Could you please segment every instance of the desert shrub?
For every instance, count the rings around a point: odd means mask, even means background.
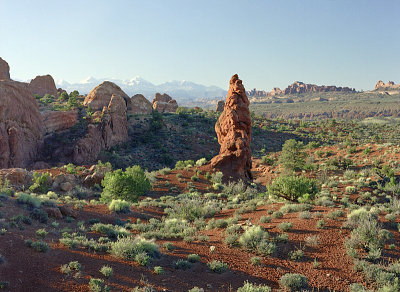
[[[189,262],[194,263],[198,262],[200,260],[200,256],[196,254],[189,254],[187,258]]]
[[[33,208],[39,208],[41,204],[41,203],[40,199],[37,198],[25,193],[20,193],[16,195],[18,196],[17,201],[20,204],[25,204]]]
[[[271,166],[273,165],[275,161],[272,157],[266,156],[262,156],[262,158],[261,159],[263,164]]]
[[[237,292],[271,292],[272,290],[269,286],[265,285],[258,285],[250,283],[247,281],[245,281],[243,285],[237,289]]]
[[[298,261],[302,259],[304,255],[304,254],[303,250],[299,249],[296,249],[296,250],[289,252],[289,257],[291,260]]]
[[[289,222],[283,222],[279,224],[278,227],[280,230],[284,231],[288,231],[293,228],[293,223]]]
[[[210,261],[212,262],[207,263],[207,265],[211,271],[212,271],[219,274],[224,273],[229,268],[228,264],[221,261],[216,260]]]
[[[257,256],[253,257],[250,259],[251,264],[255,266],[260,265],[261,265],[261,258]]]
[[[42,209],[36,208],[31,211],[30,216],[31,218],[40,222],[41,223],[47,223],[48,221],[48,214]]]
[[[322,219],[320,220],[318,220],[316,226],[318,229],[324,229],[326,222]]]
[[[48,248],[49,248],[48,244],[44,242],[42,240],[34,241],[33,241],[30,239],[26,240],[25,239],[25,244],[29,247],[33,248],[35,251],[40,252],[47,252]]]
[[[113,172],[107,172],[102,182],[103,190],[101,197],[102,201],[108,202],[114,199],[120,199],[128,201],[137,202],[138,197],[150,190],[150,182],[143,171],[140,166],[136,165],[135,166],[129,167],[124,171],[120,169]]]
[[[300,219],[310,219],[311,217],[311,212],[309,211],[304,211],[300,213],[299,216]]]
[[[312,209],[312,205],[308,204],[286,204],[280,208],[280,211],[284,213],[290,213],[302,211],[307,211]]]
[[[60,269],[63,274],[69,274],[74,271],[74,272],[78,272],[80,271],[82,267],[80,263],[77,261],[72,261],[67,264],[62,265]]]
[[[280,176],[274,180],[268,187],[268,193],[273,196],[279,196],[291,201],[300,201],[313,200],[318,190],[317,184],[315,180],[302,176]]]
[[[318,246],[319,240],[319,236],[317,235],[310,235],[312,236],[307,236],[305,239],[305,244],[308,246],[314,247]]]
[[[298,142],[294,139],[290,139],[285,141],[285,143],[282,148],[282,152],[280,157],[279,158],[279,163],[281,163],[284,168],[290,170],[296,170],[300,169],[304,166],[305,162],[306,153],[304,152],[303,151],[304,147],[303,142]]]
[[[108,278],[112,276],[113,272],[113,271],[112,267],[110,267],[106,265],[104,265],[100,270],[100,271],[104,276]]]
[[[185,161],[177,161],[175,165],[175,169],[181,170],[179,169],[185,169],[187,167],[191,167],[195,165],[195,162],[192,160],[187,160]]]
[[[51,185],[50,180],[51,182],[51,178],[49,173],[43,173],[33,172],[33,185],[30,186],[29,189],[31,192],[44,194],[48,192],[50,189]]]
[[[132,260],[136,261],[138,260],[137,256],[145,254],[150,258],[158,257],[160,253],[158,245],[151,240],[147,240],[139,236],[134,238],[128,237],[124,238],[120,238],[115,242],[111,243],[111,248],[110,252],[117,257],[122,258],[126,260]]]
[[[41,229],[36,230],[36,232],[35,233],[38,238],[45,238],[47,236],[48,232],[43,228]]]
[[[223,173],[219,171],[220,172],[216,172],[211,175],[211,180],[213,183],[220,184],[222,183],[223,175]]]
[[[164,274],[164,269],[160,266],[155,266],[153,270],[155,274],[159,275]]]
[[[91,231],[95,231],[108,236],[108,237],[113,239],[116,238],[123,237],[127,237],[129,233],[127,229],[123,227],[115,225],[110,224],[96,223],[92,225],[90,229]]]
[[[176,249],[176,247],[170,242],[165,242],[163,245],[163,248],[164,246],[165,250],[170,251],[172,251]]]
[[[262,223],[267,223],[271,222],[271,217],[269,216],[261,216],[259,222]]]
[[[287,273],[280,278],[279,283],[281,286],[289,290],[290,291],[299,291],[302,289],[306,288],[308,284],[308,280],[304,275],[293,273]]]
[[[110,289],[106,284],[105,286],[104,280],[97,278],[91,278],[89,282],[89,290],[92,292],[106,292],[110,291]]]
[[[196,166],[201,166],[206,164],[207,163],[207,159],[205,158],[200,158],[202,159],[198,159],[196,162]]]
[[[178,269],[186,270],[191,268],[192,267],[192,263],[187,260],[180,259],[174,262],[174,264],[175,268]]]
[[[275,219],[280,218],[284,217],[283,216],[283,213],[280,211],[276,211],[272,213],[271,216],[271,217]]]
[[[117,199],[115,200],[113,199],[109,204],[109,210],[118,213],[129,213],[130,209],[130,203],[124,200]]]
[[[262,241],[264,241],[268,240],[269,236],[268,232],[263,230],[261,226],[254,225],[249,228],[240,236],[239,241],[240,244],[247,249],[254,250],[256,250]]]

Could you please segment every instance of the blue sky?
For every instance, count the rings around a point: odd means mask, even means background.
[[[10,64],[12,78],[27,80],[36,76],[49,73],[56,79],[64,79],[70,82],[77,82],[89,76],[129,79],[138,75],[156,84],[171,80],[188,80],[207,85],[216,85],[226,89],[231,74],[238,73],[247,89],[255,88],[269,90],[276,86],[283,88],[296,80],[317,84],[350,86],[359,89],[371,89],[379,79],[400,82],[400,1],[336,0],[294,0],[290,1],[247,0],[205,0],[201,1],[183,0],[130,0],[40,1],[0,0],[0,56]]]

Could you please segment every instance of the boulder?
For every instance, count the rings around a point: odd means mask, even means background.
[[[63,216],[59,208],[55,207],[44,207],[43,210],[47,213],[49,217],[56,219],[62,219],[63,217]]]
[[[92,89],[86,97],[83,104],[85,106],[90,106],[93,111],[99,111],[103,110],[103,108],[108,106],[111,100],[112,95],[117,95],[121,97],[125,100],[126,105],[129,103],[130,99],[128,95],[117,85],[113,83],[108,81],[104,81],[104,82]]]
[[[161,113],[172,113],[177,111],[178,105],[176,101],[177,100],[172,99],[169,95],[165,94],[156,93],[152,103],[153,107],[153,109]]]
[[[146,99],[142,94],[136,94],[129,100],[127,108],[127,114],[135,115],[139,114],[151,114],[153,109],[151,102]]]
[[[0,81],[0,168],[21,167],[26,167],[32,163],[38,156],[42,145],[43,133],[43,122],[39,110],[38,104],[26,84],[14,81]]]
[[[45,134],[48,134],[65,130],[75,125],[78,121],[79,117],[78,110],[72,110],[70,111],[45,111],[41,113],[45,131]]]
[[[57,90],[53,77],[50,75],[45,75],[43,76],[37,76],[33,79],[31,81],[29,84],[29,89],[31,90],[32,94],[37,94],[41,96],[45,96],[43,95],[48,94],[55,96],[53,97],[57,97]]]
[[[223,112],[225,104],[226,103],[222,100],[218,101],[216,109],[216,112]]]
[[[61,191],[67,192],[72,190],[73,186],[70,182],[64,182],[59,185]]]
[[[7,62],[0,57],[0,80],[11,80],[10,77],[10,68]]]
[[[109,102],[108,107],[103,108],[101,120],[98,124],[89,124],[88,126],[86,135],[76,143],[73,153],[73,160],[75,164],[79,164],[88,163],[96,161],[98,155],[102,149],[108,149],[117,144],[128,140],[127,111],[125,100],[122,96],[113,94]]]
[[[246,95],[245,89],[237,74],[234,74],[230,80],[229,85],[229,89],[226,100],[224,110],[220,116],[215,126],[215,130],[217,134],[219,144],[221,145],[219,154],[212,159],[210,164],[213,169],[221,171],[224,175],[224,179],[229,180],[231,179],[236,180],[241,179],[248,180],[252,179],[251,169],[252,165],[250,144],[251,140],[251,117],[249,109],[249,101]]]
[[[32,182],[33,177],[32,173],[24,169],[20,168],[12,168],[10,169],[0,169],[0,178],[3,182],[6,180],[8,180],[12,186],[27,186],[33,183]]]
[[[62,215],[64,216],[76,218],[78,217],[78,212],[69,205],[63,205],[58,207]]]

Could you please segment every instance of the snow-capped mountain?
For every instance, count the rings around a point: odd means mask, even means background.
[[[156,92],[162,93],[166,93],[178,101],[179,104],[186,105],[195,105],[202,102],[221,99],[226,95],[227,91],[216,86],[207,86],[188,81],[170,81],[157,85],[154,84],[138,76],[131,79],[123,80],[112,78],[99,78],[89,77],[77,83],[70,83],[64,80],[57,80],[55,84],[69,92],[77,89],[82,94],[87,94],[92,89],[104,81],[110,81],[118,85],[130,96],[137,94],[142,94],[150,100],[152,100]]]

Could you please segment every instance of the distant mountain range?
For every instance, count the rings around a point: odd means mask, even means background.
[[[90,77],[78,83],[70,83],[64,80],[57,80],[56,85],[69,92],[77,89],[82,94],[87,94],[96,86],[104,81],[111,81],[118,85],[130,96],[137,94],[142,94],[151,101],[157,92],[162,93],[166,93],[178,101],[179,105],[191,105],[208,101],[218,100],[226,96],[227,91],[216,86],[207,86],[188,81],[171,81],[156,85],[140,77],[136,77],[129,80],[123,80],[112,78],[103,78],[99,79],[92,77]]]

